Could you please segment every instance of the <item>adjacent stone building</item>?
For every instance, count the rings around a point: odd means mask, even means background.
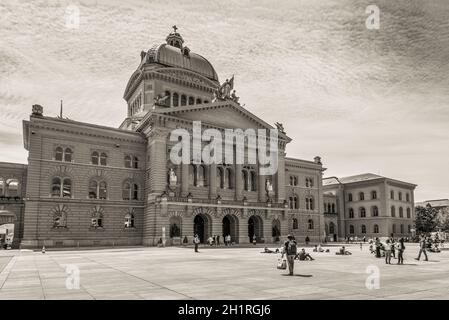
[[[373,174],[369,173],[342,178],[332,177],[323,179],[324,204],[326,221],[326,228],[337,220],[338,230],[338,240],[349,236],[363,238],[386,237],[392,234],[396,237],[403,236],[411,236],[414,226],[414,190],[417,185]],[[333,206],[336,209],[334,213]]]

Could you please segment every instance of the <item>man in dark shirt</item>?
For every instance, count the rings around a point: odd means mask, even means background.
[[[282,256],[286,253],[289,271],[289,275],[293,275],[294,264],[294,260],[297,253],[297,244],[295,240],[294,236],[293,236],[289,234],[287,237],[288,240],[284,243],[284,252]]]

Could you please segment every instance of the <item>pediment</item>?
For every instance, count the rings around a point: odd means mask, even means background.
[[[190,121],[200,121],[204,124],[222,128],[239,129],[245,130],[249,128],[254,129],[271,129],[275,128],[232,101],[220,101],[213,103],[193,106],[175,107],[164,109],[160,109],[154,112],[164,114]],[[292,140],[284,134],[280,134],[281,137],[288,141]]]

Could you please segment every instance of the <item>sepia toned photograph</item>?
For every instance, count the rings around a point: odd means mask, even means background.
[[[445,0],[278,0],[163,0],[0,0],[0,300],[176,300],[175,314],[186,317],[253,316],[260,318],[275,316],[274,301],[278,300],[449,300],[449,170],[449,2]],[[223,302],[213,307],[206,303],[213,300]]]

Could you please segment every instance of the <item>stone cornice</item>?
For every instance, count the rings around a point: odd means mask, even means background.
[[[143,67],[145,68],[136,70],[131,77],[126,87],[123,98],[127,101],[129,99],[142,80],[151,80],[153,79],[167,81],[167,82],[207,92],[212,94],[218,87],[220,85],[197,73],[180,68],[169,67],[151,68]],[[185,80],[190,77],[190,80]]]
[[[62,120],[51,118],[38,118],[32,117],[29,123],[29,128],[42,129],[57,132],[86,136],[94,138],[99,138],[124,142],[139,144],[145,144],[146,142],[144,138],[140,133],[113,128],[72,121]],[[96,131],[97,132],[89,132],[85,129]],[[115,137],[111,135],[115,133]]]

